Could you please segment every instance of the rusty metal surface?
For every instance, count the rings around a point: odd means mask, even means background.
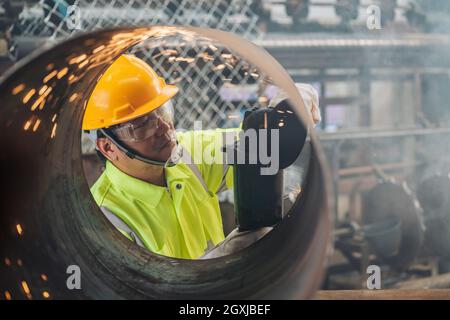
[[[142,40],[162,37],[173,32],[184,32],[190,36],[202,35],[216,40],[227,46],[262,69],[296,101],[296,110],[306,119],[302,101],[293,83],[278,63],[264,51],[234,35],[209,29],[161,27],[105,30],[86,34],[32,55],[9,70],[0,86],[0,131],[2,185],[0,205],[0,293],[9,292],[13,299],[42,299],[44,290],[53,298],[75,299],[86,298],[145,298],[149,299],[200,298],[214,299],[241,298],[308,298],[313,296],[321,282],[330,247],[331,223],[329,213],[332,204],[329,196],[331,188],[323,154],[313,132],[312,137],[313,150],[306,188],[282,223],[270,234],[249,248],[227,257],[200,261],[180,260],[152,254],[136,246],[122,236],[104,219],[92,198],[84,177],[80,156],[80,129],[85,103],[97,79],[118,55]],[[82,290],[67,290],[66,283],[68,265],[78,265],[81,270]]]

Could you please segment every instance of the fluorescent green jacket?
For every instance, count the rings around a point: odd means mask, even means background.
[[[231,165],[227,171],[222,163],[209,164],[202,160],[202,154],[223,157],[222,152],[218,156],[217,146],[221,147],[223,143],[223,132],[237,131],[233,129],[219,130],[191,131],[177,134],[178,141],[191,155],[207,187],[208,191],[191,168],[183,161],[172,167],[166,168],[166,178],[168,188],[154,185],[132,177],[122,172],[111,163],[107,161],[105,170],[90,190],[97,204],[111,212],[129,227],[147,249],[158,254],[179,258],[194,259],[202,256],[207,248],[224,240],[222,221],[217,194],[219,189],[230,188],[233,180]],[[131,240],[132,237],[128,232],[118,229]]]

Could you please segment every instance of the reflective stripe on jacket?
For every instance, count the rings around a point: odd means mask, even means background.
[[[187,151],[181,162],[175,166],[166,168],[167,188],[154,185],[127,175],[107,161],[105,170],[91,189],[94,199],[108,218],[124,235],[153,252],[164,255],[179,258],[194,259],[203,255],[209,244],[215,245],[224,240],[222,222],[217,193],[227,187],[232,187],[232,168],[202,157],[209,156],[217,160],[224,154],[216,154],[222,146],[225,131],[234,135],[238,129],[194,131],[177,133],[178,141]],[[188,165],[186,156],[194,159],[195,165]],[[113,214],[119,219],[110,218]]]

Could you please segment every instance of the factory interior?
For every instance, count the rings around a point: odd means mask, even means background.
[[[88,299],[450,299],[450,2],[441,0],[7,0],[0,0],[0,94],[1,166],[3,180],[0,221],[0,300]],[[89,192],[106,167],[88,133],[80,129],[89,96],[106,69],[122,54],[134,55],[148,63],[165,82],[179,89],[171,101],[175,129],[193,131],[200,120],[204,130],[238,128],[249,110],[265,109],[280,90],[292,98],[296,84],[308,84],[317,95],[320,122],[314,128],[308,127],[302,151],[276,175],[281,178],[280,205],[282,211],[276,226],[250,246],[216,259],[180,259],[144,250],[118,232],[105,218]],[[269,187],[257,184],[258,178],[235,191],[239,166],[235,166],[234,187],[217,194],[225,238],[238,226],[239,201],[250,192],[253,198],[271,198]],[[78,265],[83,278],[82,290],[70,290],[67,286],[67,266]],[[301,93],[302,101],[293,103],[304,127],[308,122],[307,102]],[[297,136],[284,132],[290,149]]]

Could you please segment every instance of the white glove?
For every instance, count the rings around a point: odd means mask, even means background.
[[[314,126],[321,122],[321,113],[319,107],[319,96],[317,90],[312,86],[308,84],[304,83],[297,83],[296,86],[298,91],[303,99],[306,109]],[[281,89],[271,100],[268,107],[275,107],[279,103],[287,98],[287,96]]]
[[[205,254],[199,259],[208,259],[215,258],[231,254],[239,251],[249,246],[254,243],[260,239],[266,234],[274,228],[270,227],[264,227],[256,230],[239,232],[237,228],[232,231],[224,240]]]

